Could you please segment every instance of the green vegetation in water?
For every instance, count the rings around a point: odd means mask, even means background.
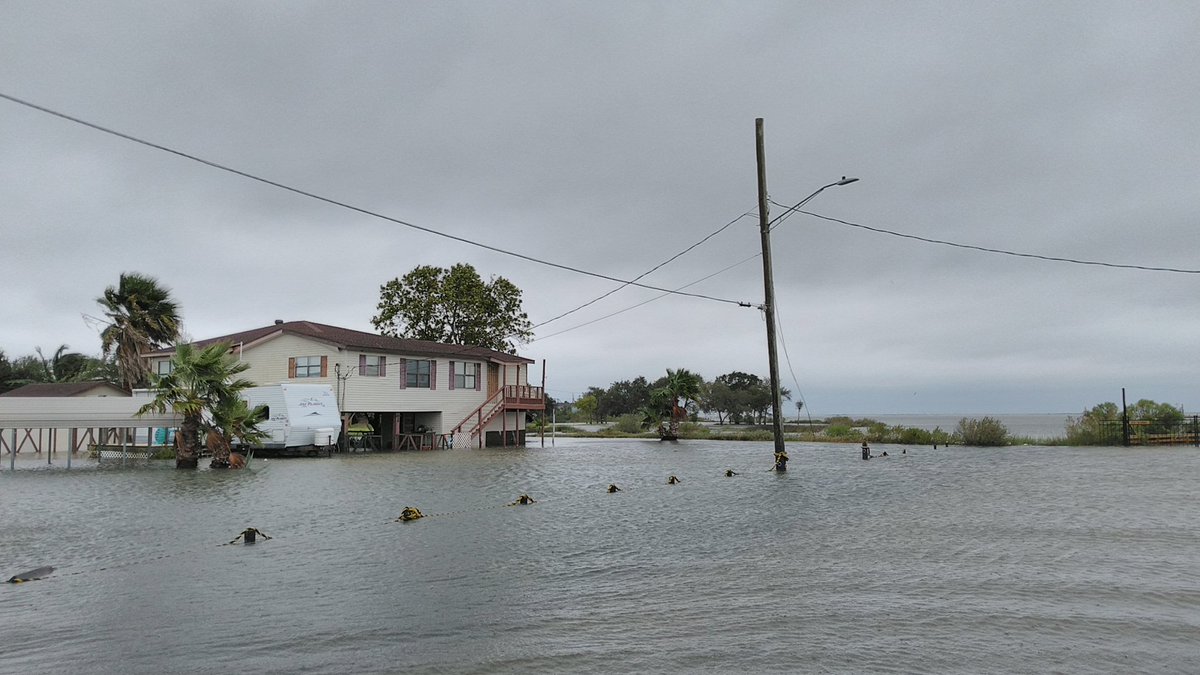
[[[1063,445],[1067,439],[1047,439],[1009,436],[1004,426],[993,418],[973,419],[964,418],[953,433],[937,428],[929,430],[914,427],[892,426],[867,418],[832,417],[822,420],[815,420],[808,424],[784,424],[785,440],[796,442],[869,443],[916,446],[925,445],[963,445],[980,446],[1031,445]],[[770,441],[775,437],[771,426],[729,427],[686,422],[679,425],[678,437],[682,439],[744,441]],[[565,425],[558,425],[558,433],[567,436],[602,438],[653,438],[658,434],[646,432],[639,427],[639,417],[626,414],[601,430],[592,432]]]
[[[1118,446],[1123,444],[1127,433],[1130,445],[1194,445],[1200,443],[1200,415],[1187,416],[1182,407],[1143,399],[1127,407],[1125,414],[1115,402],[1103,403],[1083,412],[1079,418],[1066,418],[1066,436],[1048,438],[1010,435],[1006,427],[996,418],[962,418],[953,431],[888,425],[873,419],[836,416],[806,422],[795,422],[782,426],[787,441],[842,443],[869,443],[918,446],[964,445],[977,447],[1032,446]],[[768,425],[726,427],[722,424],[704,425],[691,422],[680,424],[678,437],[686,439],[741,440],[761,441],[773,439],[773,429]],[[559,433],[575,436],[608,437],[654,437],[639,431],[637,415],[623,415],[601,432],[588,432],[565,426],[559,426]]]

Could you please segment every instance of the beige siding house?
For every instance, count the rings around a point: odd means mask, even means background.
[[[288,383],[329,384],[334,389],[343,418],[344,435],[363,447],[380,450],[524,444],[526,412],[544,409],[542,389],[528,385],[530,359],[485,348],[389,337],[306,321],[275,321],[274,325],[196,342],[197,347],[219,342],[229,343],[234,354],[251,366],[242,376],[261,386]],[[172,350],[148,353],[153,371],[166,373]]]

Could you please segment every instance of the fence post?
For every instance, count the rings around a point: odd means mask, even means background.
[[[1122,429],[1123,447],[1130,447],[1130,432],[1128,415],[1127,410],[1126,397],[1125,388],[1122,388]]]

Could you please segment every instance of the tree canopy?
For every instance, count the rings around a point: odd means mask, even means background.
[[[1067,437],[1069,442],[1076,445],[1113,445],[1122,442],[1124,433],[1122,427],[1126,419],[1120,406],[1113,402],[1104,402],[1084,411],[1079,418],[1068,418]],[[1186,420],[1184,408],[1147,399],[1142,399],[1126,407],[1127,418],[1133,427],[1132,434],[1149,434],[1170,433]]]
[[[700,394],[703,381],[702,376],[682,368],[677,370],[667,369],[667,376],[660,380],[650,394],[650,402],[644,413],[644,425],[653,426],[657,423],[658,433],[665,438],[677,438],[680,423],[687,419],[687,405],[695,403]]]
[[[717,414],[719,422],[723,423],[727,419],[730,423],[739,424],[766,423],[770,415],[772,400],[770,383],[755,375],[736,371],[719,376],[707,386],[703,409]],[[780,394],[783,399],[790,399],[790,391],[783,387]]]
[[[180,323],[178,308],[167,289],[159,285],[155,278],[135,273],[121,273],[118,286],[109,286],[97,300],[103,309],[107,324],[100,334],[104,357],[114,356],[122,385],[127,389],[145,386],[150,382],[150,368],[142,354],[169,345],[179,337]]]
[[[118,383],[112,362],[74,352],[68,352],[69,346],[64,344],[47,357],[40,347],[35,348],[36,353],[16,358],[10,361],[0,349],[0,393],[33,383],[57,383],[101,380]]]
[[[532,338],[532,325],[522,307],[522,291],[505,278],[494,276],[485,283],[471,264],[459,263],[449,269],[426,265],[418,266],[402,277],[391,280],[381,286],[377,314],[371,319],[375,328],[385,335],[455,344],[472,345],[513,353],[518,345],[526,343]]]

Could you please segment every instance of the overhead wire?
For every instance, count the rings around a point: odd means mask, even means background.
[[[664,293],[631,306],[594,319],[551,334],[535,338],[528,342],[535,342],[566,333],[586,326],[618,315],[658,300],[669,295]],[[756,258],[761,257],[761,253],[757,253],[701,278],[678,288],[686,288],[709,279],[722,273]]]
[[[778,303],[775,308],[775,315],[777,326],[777,331],[788,368],[788,370],[796,387],[796,394],[801,404],[801,408],[805,413],[811,430],[812,422],[811,413],[807,402],[800,387],[799,381],[794,371],[787,348],[782,319],[780,315]]]
[[[793,211],[820,219],[852,227],[891,236],[951,247],[996,254],[1055,262],[1112,268],[1187,274],[1200,274],[1200,269],[1192,269],[1117,263],[1026,253],[961,243],[919,236],[866,225],[802,210]]]
[[[535,329],[567,316],[585,308],[626,288],[634,282],[638,281],[679,258],[703,244],[735,223],[753,213],[757,209],[752,209],[735,218],[702,239],[638,276],[631,281],[621,285],[572,309],[532,326],[530,330]]]
[[[701,294],[680,292],[627,280],[530,256],[409,222],[269,179],[97,124],[0,92],[1,98],[86,127],[177,156],[280,189],[332,205],[430,234],[523,260],[563,270],[616,282],[671,294],[742,306],[749,306],[745,302]]]

